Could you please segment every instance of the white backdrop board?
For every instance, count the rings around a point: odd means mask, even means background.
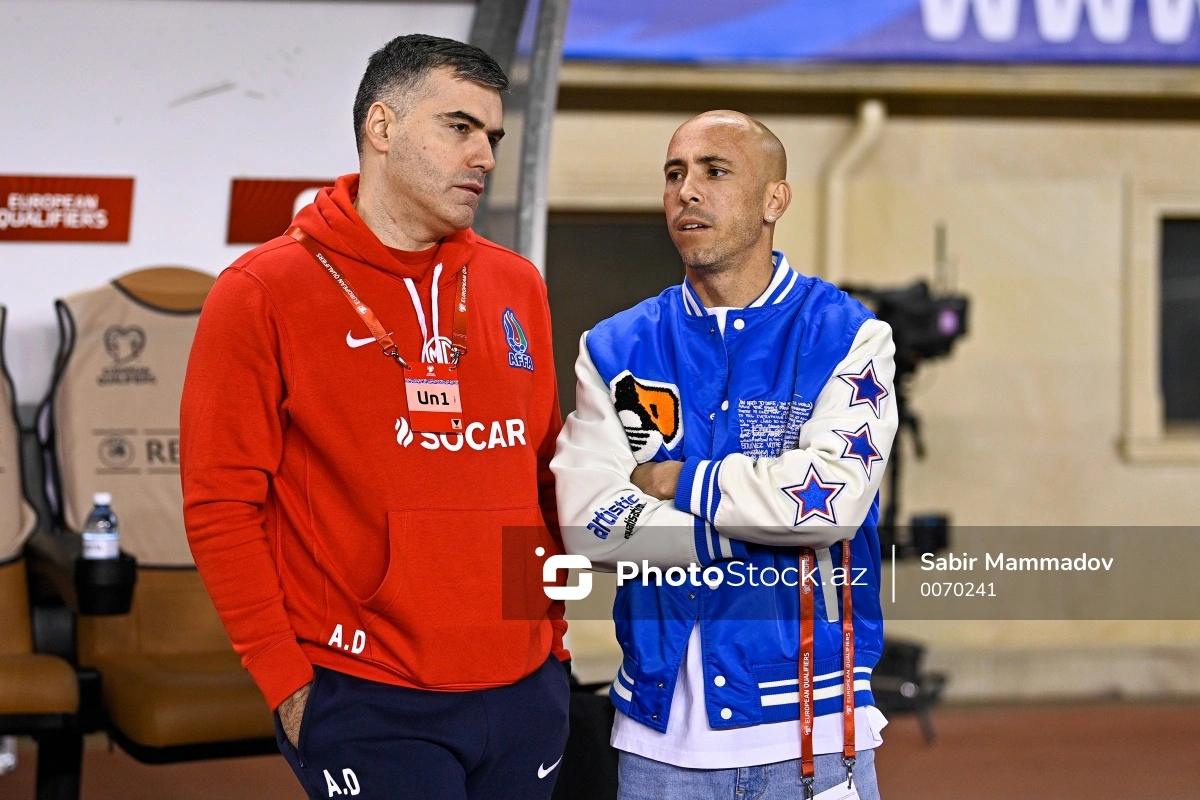
[[[7,357],[21,403],[37,402],[47,389],[58,338],[52,300],[145,266],[182,265],[217,273],[250,247],[225,245],[231,178],[303,178],[335,176],[358,169],[351,113],[356,88],[370,54],[393,36],[417,31],[467,40],[474,2],[334,2],[271,0],[0,0],[0,45],[6,76],[0,83],[0,175],[130,176],[136,179],[129,244],[0,243],[0,302],[9,307]]]

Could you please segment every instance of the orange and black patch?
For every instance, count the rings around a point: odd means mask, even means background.
[[[625,371],[610,384],[614,405],[624,425],[635,455],[641,460],[652,456],[660,444],[670,450],[680,440],[682,432],[682,411],[679,391],[676,385],[640,379]]]

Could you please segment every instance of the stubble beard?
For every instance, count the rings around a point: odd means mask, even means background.
[[[411,148],[405,143],[406,154],[390,162],[391,181],[396,190],[395,194],[410,211],[420,211],[433,226],[453,228],[443,236],[472,226],[476,210],[469,205],[451,202],[451,195],[457,193],[454,187],[461,177],[447,179],[429,160],[418,155],[419,149]]]
[[[686,269],[705,275],[718,274],[725,271],[728,267],[725,254],[721,253],[719,248],[711,248],[700,251],[681,252],[681,258]]]
[[[718,275],[736,269],[740,263],[740,255],[752,249],[762,232],[752,229],[747,220],[739,220],[734,230],[740,231],[745,230],[746,234],[733,241],[728,237],[705,249],[687,251],[679,250],[681,258],[685,267],[702,275]]]

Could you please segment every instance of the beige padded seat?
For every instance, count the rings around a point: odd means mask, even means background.
[[[104,704],[114,725],[133,741],[150,748],[269,737],[274,736],[273,719],[259,691],[239,663],[199,576],[194,570],[140,570],[133,605],[128,615],[82,618],[78,631],[80,661],[96,667],[101,674]]]
[[[79,691],[75,672],[66,661],[54,656],[35,654],[33,650],[24,559],[19,559],[0,566],[0,643],[0,715],[75,714],[79,706]]]
[[[162,268],[132,273],[114,283],[64,298],[58,305],[66,339],[50,407],[60,507],[66,528],[77,531],[88,513],[93,491],[110,491],[121,526],[122,549],[138,559],[139,567],[132,608],[127,615],[80,617],[77,631],[79,664],[99,670],[103,703],[114,728],[135,744],[152,749],[274,737],[273,717],[255,684],[241,666],[193,563],[184,532],[178,458],[178,414],[184,373],[201,303],[214,278],[191,270]]]

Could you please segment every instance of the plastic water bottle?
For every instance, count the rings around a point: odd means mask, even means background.
[[[88,559],[118,559],[120,549],[118,520],[111,508],[112,499],[110,493],[95,493],[93,498],[94,506],[87,519],[82,533],[83,547],[83,558]]]

